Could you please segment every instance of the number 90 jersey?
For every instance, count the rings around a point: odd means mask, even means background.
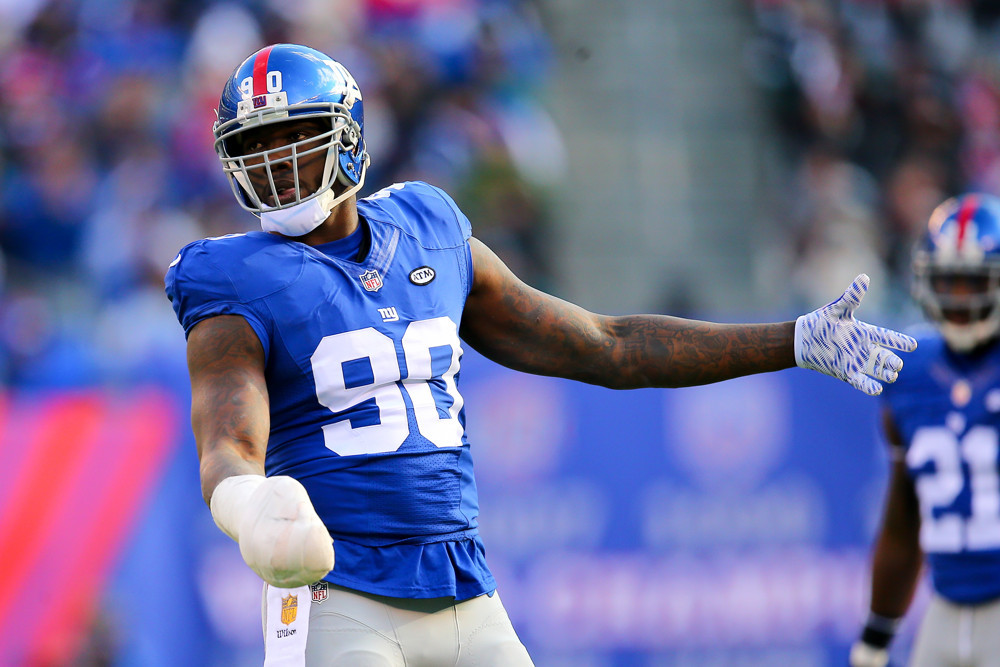
[[[906,463],[918,496],[921,518],[920,541],[929,563],[934,589],[945,598],[961,604],[977,603],[1000,597],[1000,435],[1000,344],[975,355],[957,355],[949,351],[939,335],[920,336],[918,349],[906,358],[906,370],[894,384],[886,385],[883,397],[904,442]]]
[[[415,598],[449,596],[464,599],[495,589],[478,535],[478,503],[458,381],[462,350],[457,330],[472,280],[469,221],[445,193],[423,182],[395,184],[357,203],[370,235],[370,250],[361,262],[338,257],[341,241],[315,247],[272,234],[257,232],[197,241],[184,248],[167,271],[166,290],[185,332],[205,318],[225,314],[243,316],[259,337],[265,352],[271,423],[265,462],[266,475],[289,475],[301,481],[335,541],[336,564],[327,581],[381,595]]]

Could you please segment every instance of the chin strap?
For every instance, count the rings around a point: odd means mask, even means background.
[[[990,317],[982,321],[964,325],[959,325],[946,321],[939,321],[938,326],[939,330],[951,349],[960,353],[970,352],[979,346],[995,337],[1000,329],[1000,315]]]
[[[328,218],[337,201],[334,197],[333,190],[329,189],[313,199],[286,208],[263,210],[260,217],[262,230],[266,232],[275,232],[292,237],[302,236],[314,230]]]
[[[303,236],[317,228],[328,218],[335,207],[359,191],[364,184],[368,161],[367,154],[357,184],[348,182],[348,187],[337,196],[332,186],[314,198],[293,206],[262,211],[260,217],[262,230],[266,232],[276,232],[286,236],[295,237]]]

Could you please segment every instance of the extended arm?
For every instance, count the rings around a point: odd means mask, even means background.
[[[269,404],[264,372],[264,355],[261,343],[245,320],[238,316],[219,316],[202,321],[193,328],[188,338],[187,359],[192,388],[192,424],[199,456],[203,497],[209,502],[217,485],[227,477],[246,474],[264,475],[264,461],[269,429]]]
[[[877,667],[888,662],[888,644],[892,640],[896,625],[908,609],[912,601],[922,568],[923,556],[919,543],[920,519],[918,500],[904,460],[902,439],[889,412],[883,412],[883,429],[892,447],[893,457],[890,480],[883,517],[873,556],[871,590],[870,616],[862,635],[852,652],[852,667]]]
[[[243,559],[262,579],[275,586],[290,588],[318,581],[333,568],[334,556],[329,533],[317,515],[305,489],[297,480],[286,476],[264,477],[264,463],[270,424],[263,347],[249,324],[240,316],[217,316],[202,321],[193,328],[188,339],[188,362],[192,388],[192,421],[200,462],[202,492],[220,529],[239,543]]]
[[[796,336],[830,333],[821,327],[811,328],[792,322],[765,324],[719,324],[660,315],[601,316],[537,290],[520,281],[490,249],[476,239],[470,239],[475,278],[465,307],[461,335],[472,347],[489,358],[511,368],[537,374],[558,376],[619,389],[643,387],[678,387],[711,383],[754,373],[776,371],[799,364],[838,376],[873,394],[882,388],[868,378],[861,379],[862,367],[871,360],[870,373],[890,382],[901,364],[898,357],[872,353],[858,345],[856,360],[840,355],[839,360],[854,365],[841,374],[804,362],[796,352]],[[876,329],[850,318],[854,326]],[[799,345],[799,350],[814,351],[816,346]]]

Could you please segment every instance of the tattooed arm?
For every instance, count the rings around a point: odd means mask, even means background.
[[[241,316],[217,316],[202,321],[193,328],[188,339],[188,363],[192,386],[192,423],[199,452],[202,490],[217,525],[238,543],[244,560],[265,582],[283,588],[292,588],[318,581],[334,567],[334,553],[329,533],[314,509],[306,490],[298,480],[282,475],[264,478],[264,460],[269,433],[269,403],[264,371],[264,355],[261,343],[247,322]]]
[[[718,324],[660,315],[637,315],[614,317],[599,315],[532,288],[518,279],[489,248],[473,237],[470,241],[474,270],[474,282],[464,309],[461,335],[474,349],[500,364],[525,372],[563,377],[619,389],[646,387],[676,387],[706,384],[749,374],[773,371],[795,366],[793,344],[795,323],[755,324]]]
[[[248,323],[240,316],[212,316],[193,327],[188,339],[187,356],[192,389],[192,424],[198,450],[203,495],[208,503],[218,483],[234,475],[264,475],[264,458],[269,432],[269,401],[264,375],[264,355],[261,343]]]

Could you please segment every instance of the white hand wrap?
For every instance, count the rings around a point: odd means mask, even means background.
[[[296,480],[287,476],[238,475],[225,479],[214,490],[210,504],[213,518],[221,530],[238,542],[241,554],[248,565],[267,583],[282,588],[292,588],[316,582],[333,569],[334,553],[329,533],[316,512],[304,487]]]
[[[852,647],[850,652],[849,659],[850,667],[886,667],[889,661],[889,654],[887,649],[883,648],[877,648],[861,641],[857,641]]]
[[[914,350],[917,344],[913,337],[856,320],[854,314],[867,290],[869,282],[868,275],[860,274],[840,298],[821,308],[798,318],[795,325],[794,352],[797,365],[836,377],[871,395],[881,394],[882,385],[868,376],[890,383],[895,381],[904,362],[886,348],[908,351]]]

